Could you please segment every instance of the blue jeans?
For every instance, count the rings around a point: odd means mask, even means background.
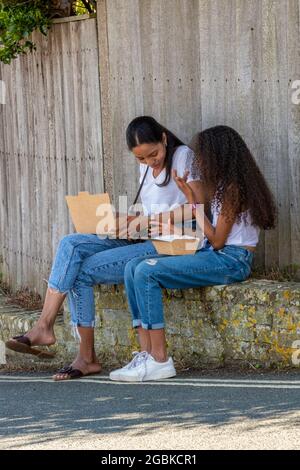
[[[133,258],[145,255],[153,255],[157,253],[155,248],[150,240],[137,243],[124,239],[110,239],[106,238],[102,239],[95,234],[84,234],[77,233],[66,235],[60,240],[48,282],[48,287],[53,289],[61,293],[67,293],[72,322],[72,326],[95,327],[95,314],[94,293],[93,286],[97,284],[119,284],[124,282],[124,271],[126,263]]]
[[[222,284],[228,284],[243,281],[250,275],[253,258],[253,253],[249,250],[233,245],[227,245],[219,250],[212,250],[208,244],[193,255],[170,256],[166,255],[147,255],[130,260],[125,267],[125,285],[128,301],[132,315],[134,327],[141,326],[145,329],[159,329],[164,328],[162,288],[171,288],[181,289]]]

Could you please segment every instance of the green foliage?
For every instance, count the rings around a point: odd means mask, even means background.
[[[42,34],[46,35],[51,24],[51,20],[49,17],[49,2],[44,2],[41,0],[36,0],[32,1],[0,1],[0,61],[8,64],[20,54],[26,53],[35,49],[35,46],[29,38],[30,34],[35,30],[39,30]]]
[[[77,15],[89,13],[89,14],[97,12],[96,11],[96,0],[75,0],[73,3],[73,10],[75,13]]]
[[[30,52],[36,47],[29,37],[34,30],[38,30],[46,36],[51,25],[52,19],[56,14],[57,10],[51,1],[37,0],[0,0],[0,59],[3,63],[8,64],[19,55]],[[74,0],[72,4],[72,13],[77,15],[96,12],[96,0]]]

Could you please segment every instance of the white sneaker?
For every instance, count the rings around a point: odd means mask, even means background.
[[[176,370],[175,370],[172,358],[169,358],[168,361],[162,363],[156,361],[149,353],[145,352],[134,352],[134,357],[131,362],[124,367],[111,372],[109,378],[114,381],[136,382],[154,380],[158,380],[176,376]]]

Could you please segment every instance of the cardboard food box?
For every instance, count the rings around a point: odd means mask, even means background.
[[[195,238],[188,236],[184,236],[180,237],[171,235],[169,236],[163,236],[153,239],[152,242],[154,246],[159,254],[174,255],[178,255],[195,254],[196,251],[202,248],[204,240],[199,238]]]
[[[70,213],[71,218],[77,232],[102,235],[106,235],[108,226],[112,228],[115,226],[115,216],[111,205],[110,198],[108,193],[95,194],[91,194],[87,191],[77,193],[79,196],[65,196]],[[105,225],[100,223],[105,218]],[[105,204],[102,211],[100,206]]]
[[[109,228],[114,228],[116,222],[115,217],[108,193],[96,194],[91,194],[87,191],[79,192],[77,196],[65,196],[70,213],[71,218],[77,232],[83,233],[103,235],[107,235]],[[159,254],[176,255],[193,254],[202,247],[203,241],[198,238],[194,238],[190,236],[166,235],[152,239],[154,246]],[[149,239],[148,236],[143,236],[142,239]],[[105,217],[105,223],[103,220]]]

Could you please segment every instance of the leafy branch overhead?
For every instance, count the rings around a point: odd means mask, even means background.
[[[50,29],[53,18],[88,13],[95,13],[96,9],[96,0],[78,0],[74,1],[68,0],[54,0],[46,2],[42,0],[12,0],[0,1],[0,60],[4,63],[8,64],[19,55],[29,52],[36,48],[30,37],[31,33],[36,30],[40,31],[42,34],[47,35],[49,29]]]

